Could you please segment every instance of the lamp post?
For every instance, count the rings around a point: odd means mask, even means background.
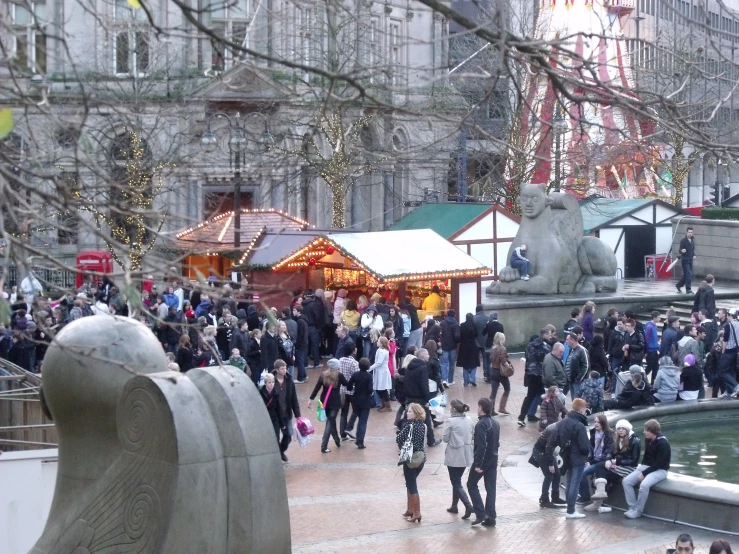
[[[561,144],[560,142],[561,138],[567,130],[567,124],[561,113],[561,106],[558,105],[556,114],[552,122],[552,130],[554,134],[555,144],[555,175],[554,192],[560,192],[561,174]]]
[[[229,161],[234,173],[234,199],[233,203],[234,219],[234,249],[239,250],[241,243],[241,226],[240,222],[241,206],[241,170],[246,161],[246,148],[247,140],[245,134],[245,120],[249,117],[259,117],[264,125],[264,131],[262,137],[259,141],[260,146],[267,152],[275,142],[269,130],[268,121],[263,114],[256,112],[250,112],[243,120],[238,112],[233,120],[226,112],[219,111],[211,114],[207,121],[206,129],[201,138],[201,146],[207,153],[212,153],[219,147],[219,142],[211,128],[211,121],[217,117],[224,117],[228,120],[229,136],[228,146],[230,154]]]

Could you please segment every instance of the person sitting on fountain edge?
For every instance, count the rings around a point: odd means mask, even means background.
[[[510,264],[512,268],[519,270],[522,280],[527,281],[529,280],[530,261],[526,256],[526,251],[527,247],[526,244],[521,244],[521,246],[514,249],[511,255]]]

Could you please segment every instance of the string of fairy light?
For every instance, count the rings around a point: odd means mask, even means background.
[[[369,115],[363,116],[358,119],[346,130],[342,116],[337,113],[322,113],[317,119],[316,127],[325,137],[330,149],[330,155],[324,155],[317,146],[313,136],[309,137],[307,145],[316,157],[304,156],[309,166],[317,170],[319,174],[331,191],[332,211],[332,228],[344,228],[346,224],[345,198],[351,179],[375,171],[375,166],[371,163],[357,164],[360,150],[359,145],[362,130],[367,127],[375,116]]]
[[[109,228],[112,240],[104,242],[114,260],[123,267],[132,270],[140,269],[145,256],[153,247],[165,220],[161,217],[154,230],[149,226],[148,215],[155,199],[163,188],[162,176],[158,173],[170,164],[161,163],[149,168],[146,163],[146,147],[136,131],[127,131],[129,140],[126,152],[125,178],[123,183],[111,184],[111,203],[116,205],[116,211],[105,211],[88,202],[81,203],[83,209],[92,213],[98,225],[105,223]],[[116,248],[123,244],[128,260]],[[79,200],[83,199],[81,191],[76,190],[75,194]],[[113,202],[112,193],[115,189],[118,197]],[[152,178],[156,173],[157,177],[155,182]]]

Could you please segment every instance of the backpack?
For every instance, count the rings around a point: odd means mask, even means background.
[[[543,365],[543,361],[548,351],[546,344],[540,339],[536,342],[532,341],[526,351],[526,374],[537,376],[538,375],[542,375]]]

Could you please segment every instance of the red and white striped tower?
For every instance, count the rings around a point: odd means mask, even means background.
[[[539,0],[540,4],[534,38],[551,44],[550,65],[568,81],[568,91],[575,96],[584,97],[585,101],[574,103],[556,94],[551,80],[542,71],[530,70],[525,85],[526,100],[521,119],[523,142],[536,154],[530,159],[533,184],[552,185],[557,179],[555,172],[556,139],[560,141],[560,189],[580,197],[595,193],[606,197],[623,198],[655,194],[655,181],[651,168],[652,153],[644,143],[644,137],[651,134],[651,123],[639,119],[616,103],[609,102],[616,94],[634,98],[634,79],[622,29],[634,7],[634,0]],[[559,117],[564,119],[561,134],[556,135],[552,123]],[[599,96],[605,103],[593,102]]]

